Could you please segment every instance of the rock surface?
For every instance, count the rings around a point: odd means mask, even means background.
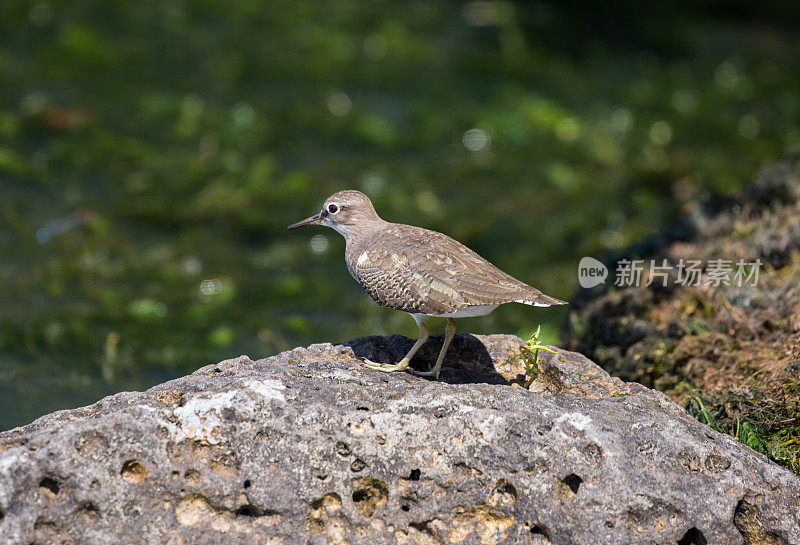
[[[254,362],[245,356],[211,366],[143,392],[121,392],[89,407],[46,415],[28,426],[0,434],[0,544],[135,543],[202,544],[206,543],[535,544],[706,543],[711,544],[800,543],[800,482],[794,475],[727,436],[713,432],[660,393],[612,378],[581,354],[563,351],[542,355],[541,372],[530,391],[511,385],[520,369],[512,358],[522,343],[515,336],[458,336],[440,383],[403,373],[386,374],[361,367],[356,355],[386,360],[403,353],[412,342],[402,337],[368,337],[337,345],[323,344],[297,349]],[[434,354],[441,337],[429,342],[425,350]]]

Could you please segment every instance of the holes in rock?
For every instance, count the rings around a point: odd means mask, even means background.
[[[355,472],[359,472],[363,470],[366,466],[366,463],[362,460],[360,458],[356,458],[351,464],[350,467],[351,471]]]
[[[477,471],[469,466],[465,462],[456,462],[453,466],[453,476],[459,481],[467,479],[472,478],[478,475]]]
[[[244,481],[243,486],[245,488],[250,488],[251,486],[251,482],[249,479]]]
[[[493,505],[513,505],[517,500],[517,492],[515,487],[508,481],[501,479],[496,485],[490,498],[490,503]]]
[[[356,410],[363,411],[368,411],[370,410],[369,407],[363,406],[360,406],[356,407]]]
[[[4,518],[5,516],[3,511],[1,509],[0,511],[0,523]]]
[[[341,499],[338,494],[331,492],[316,500],[311,503],[311,511],[314,516],[319,516],[322,510],[326,510],[330,512],[334,512],[340,510],[342,505]]]
[[[55,522],[47,520],[40,516],[36,520],[33,527],[35,540],[31,545],[47,544],[54,543],[58,535]]]
[[[382,481],[368,477],[361,479],[354,479],[353,484],[356,489],[352,495],[352,500],[357,510],[365,517],[371,517],[379,507],[385,503],[388,497],[388,492],[385,485]]]
[[[244,504],[238,508],[235,512],[236,516],[251,517],[259,517],[264,515],[264,512],[256,506],[251,504]]]
[[[353,492],[352,497],[353,502],[359,506],[368,502],[372,499],[373,495],[371,492],[364,489],[360,489]]]
[[[46,495],[52,497],[56,496],[59,492],[59,487],[58,483],[53,478],[45,477],[40,481],[39,486],[40,490]]]
[[[712,453],[706,457],[704,464],[707,469],[714,472],[718,472],[723,471],[729,469],[731,465],[731,461],[726,458]]]
[[[536,524],[530,530],[531,535],[541,535],[549,540],[550,538],[549,532],[546,527],[542,525]]]
[[[135,459],[131,459],[124,462],[120,472],[123,479],[128,482],[137,483],[144,482],[146,475],[146,470],[144,466]]]
[[[310,534],[319,534],[324,532],[326,528],[326,522],[331,520],[340,521],[341,519],[337,514],[342,508],[342,502],[340,496],[335,493],[331,492],[324,495],[323,497],[313,501],[310,505],[310,509],[305,522],[305,530]]]
[[[408,505],[402,505],[400,509],[406,512],[410,511],[410,506]]]
[[[93,503],[89,502],[81,504],[76,513],[76,517],[78,521],[86,525],[91,525],[97,522],[100,517],[100,511]]]
[[[194,469],[189,469],[184,473],[184,477],[187,483],[192,484],[200,484],[203,480],[203,475],[198,471]]]
[[[552,424],[546,423],[547,424],[542,424],[536,427],[535,430],[538,435],[543,436],[545,435],[552,430]]]
[[[419,469],[412,469],[409,476],[409,480],[414,481],[419,481],[421,476],[421,470]]]
[[[573,494],[577,494],[579,488],[583,481],[583,479],[577,475],[573,473],[565,477],[562,482],[569,487]]]
[[[428,526],[428,523],[433,521],[426,521],[422,522],[410,522],[408,527],[414,529],[421,533],[419,542],[426,543],[441,543],[438,533]],[[492,541],[486,541],[491,543]]]
[[[335,444],[334,450],[337,454],[343,457],[349,456],[352,453],[348,444],[340,441]]]
[[[747,545],[759,543],[781,543],[772,532],[767,531],[764,524],[763,516],[759,507],[757,507],[757,497],[754,491],[748,490],[745,494],[738,502],[734,512],[733,523],[736,528],[743,538],[743,542]]]
[[[691,527],[677,543],[677,545],[706,545],[707,541],[701,531],[700,531],[695,527]]]
[[[204,523],[209,523],[220,514],[209,502],[205,496],[192,494],[179,498],[175,504],[174,509],[175,517],[178,523],[183,526],[195,526]]]
[[[594,465],[601,461],[603,457],[602,450],[596,443],[587,443],[582,449],[583,455],[587,462]]]

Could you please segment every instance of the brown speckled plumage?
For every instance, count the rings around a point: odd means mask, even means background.
[[[349,271],[374,301],[384,306],[411,313],[420,327],[420,338],[407,356],[396,365],[387,365],[365,362],[369,368],[385,371],[405,370],[411,358],[428,336],[420,315],[448,317],[445,341],[432,371],[421,373],[438,377],[444,355],[455,331],[453,318],[488,314],[499,304],[517,302],[537,306],[558,305],[564,302],[546,295],[502,271],[470,249],[444,234],[413,226],[386,222],[378,216],[370,200],[359,191],[340,191],[326,200],[320,213],[292,225],[290,229],[305,225],[322,224],[336,230],[346,238],[345,260]]]
[[[411,313],[434,315],[448,314],[472,306],[498,305],[504,303],[525,301],[529,304],[553,305],[562,303],[505,273],[470,249],[444,234],[413,226],[380,221],[368,238],[347,243],[346,262],[351,273],[373,299],[381,305]]]

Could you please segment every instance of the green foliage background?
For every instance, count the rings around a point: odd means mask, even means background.
[[[384,219],[426,226],[452,235],[514,275],[555,296],[568,299],[575,288],[577,259],[619,247],[659,230],[693,197],[734,191],[748,182],[760,163],[800,149],[800,37],[789,24],[798,15],[795,3],[681,3],[661,7],[622,2],[611,6],[578,3],[283,1],[11,1],[0,2],[0,429],[22,424],[46,412],[90,402],[119,389],[140,389],[226,357],[246,353],[255,359],[297,345],[369,334],[415,333],[414,323],[402,314],[375,306],[356,286],[343,267],[343,241],[330,230],[285,231],[285,225],[314,213],[328,194],[349,187],[368,192]],[[461,331],[516,333],[526,337],[543,321],[542,342],[554,342],[561,313],[510,305],[485,318],[461,321]]]

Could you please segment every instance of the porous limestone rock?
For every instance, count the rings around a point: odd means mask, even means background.
[[[29,425],[0,434],[0,544],[98,543],[189,544],[285,543],[456,544],[627,544],[640,543],[713,544],[800,543],[800,483],[794,475],[739,443],[702,425],[660,393],[611,377],[579,353],[542,354],[539,376],[529,391],[514,385],[521,368],[513,357],[522,343],[517,337],[460,335],[455,340],[440,383],[404,373],[387,374],[362,367],[356,356],[388,361],[401,357],[412,342],[402,337],[367,337],[336,345],[322,344],[296,349],[254,362],[244,356],[207,367],[144,392],[122,392],[88,407],[46,415]],[[429,340],[422,355],[435,354],[442,339]]]

